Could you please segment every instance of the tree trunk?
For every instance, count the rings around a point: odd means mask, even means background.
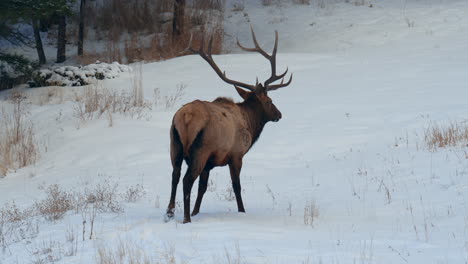
[[[173,28],[172,32],[173,36],[179,36],[183,33],[184,29],[184,22],[185,0],[175,0],[174,3],[173,23]]]
[[[46,63],[46,59],[45,54],[43,48],[42,42],[40,34],[40,30],[38,21],[35,19],[33,19],[32,22],[33,30],[34,32],[35,44],[38,55],[39,61],[40,64],[44,64]]]
[[[86,0],[81,0],[80,7],[79,29],[78,36],[78,50],[77,52],[78,56],[84,55],[83,54],[83,50],[84,32],[84,26],[85,12]]]
[[[49,29],[51,23],[51,19],[49,18],[43,18],[39,20],[39,27],[41,32],[47,32]]]
[[[57,53],[57,61],[55,62],[59,63],[64,62],[66,59],[66,18],[63,14],[58,17],[58,32]]]

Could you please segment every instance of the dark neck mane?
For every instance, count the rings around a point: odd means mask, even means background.
[[[248,124],[248,128],[247,128],[250,133],[252,137],[252,141],[251,146],[256,142],[260,135],[266,123],[265,119],[263,116],[261,108],[256,104],[252,101],[246,100],[246,101],[236,104],[243,110],[242,112]]]

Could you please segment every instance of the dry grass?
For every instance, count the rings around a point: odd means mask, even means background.
[[[312,200],[305,206],[304,211],[304,223],[305,225],[309,225],[313,227],[314,223],[316,219],[319,215],[319,209],[314,200]]]
[[[161,107],[165,109],[165,110],[172,109],[175,105],[178,102],[184,97],[186,89],[187,89],[187,85],[183,83],[181,83],[176,85],[176,89],[171,93],[168,94],[164,96],[161,96],[161,93],[159,88],[155,88],[154,91],[154,103],[155,107]]]
[[[468,126],[465,121],[463,122],[451,122],[446,125],[442,125],[432,124],[425,130],[424,135],[424,141],[427,146],[431,151],[435,151],[439,148],[453,147],[458,146],[468,146]]]
[[[89,120],[98,119],[104,116],[108,119],[109,126],[113,126],[113,114],[129,115],[130,117],[139,119],[143,117],[145,109],[151,110],[151,103],[144,99],[144,95],[142,81],[142,72],[141,65],[137,65],[134,71],[131,89],[122,91],[109,89],[103,86],[102,82],[97,82],[89,86],[87,86],[81,94],[75,94],[75,108],[74,115],[83,122]]]
[[[139,247],[134,243],[128,241],[124,241],[120,240],[117,246],[114,248],[105,247],[104,245],[99,245],[96,252],[96,263],[101,264],[176,264],[178,263],[175,257],[175,246],[170,246],[166,247],[161,251],[157,252],[158,256],[156,257],[150,255],[143,249]]]
[[[24,167],[35,163],[39,155],[39,145],[36,139],[34,127],[32,121],[28,119],[28,110],[24,95],[20,93],[13,93],[11,97],[12,107],[0,109],[0,127],[3,127],[0,131],[0,177],[6,175],[8,171]]]
[[[173,108],[176,103],[180,100],[181,100],[184,95],[185,95],[185,91],[187,87],[188,86],[182,83],[180,84],[178,84],[174,93],[166,96],[164,97],[164,101],[165,109],[169,109]]]

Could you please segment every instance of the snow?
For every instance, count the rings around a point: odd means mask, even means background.
[[[259,140],[245,157],[241,177],[246,214],[239,213],[227,190],[231,184],[227,167],[213,169],[210,175],[210,183],[199,214],[192,218],[192,224],[181,224],[183,211],[178,207],[175,220],[165,223],[164,216],[170,193],[171,171],[169,152],[169,129],[174,112],[183,104],[195,99],[212,100],[218,96],[238,97],[232,87],[222,82],[200,56],[189,56],[143,65],[142,72],[145,99],[154,101],[154,89],[158,88],[164,96],[173,94],[179,84],[187,85],[184,97],[169,109],[157,104],[142,119],[115,114],[112,128],[104,117],[82,123],[75,115],[75,103],[71,101],[41,105],[31,104],[30,112],[38,137],[47,147],[36,164],[10,173],[0,180],[0,204],[14,201],[19,207],[24,208],[43,198],[45,193],[37,187],[58,184],[68,190],[80,191],[107,180],[119,184],[120,192],[139,183],[146,189],[146,196],[134,203],[124,203],[125,212],[97,214],[94,239],[81,241],[82,215],[71,212],[55,223],[38,219],[39,231],[36,236],[8,245],[6,250],[0,252],[0,263],[31,263],[42,256],[35,250],[52,241],[62,246],[53,252],[62,252],[56,263],[96,263],[99,247],[115,251],[123,241],[157,262],[172,263],[167,256],[174,255],[176,263],[462,263],[468,260],[467,207],[468,166],[466,145],[430,151],[424,146],[424,131],[431,123],[465,122],[467,110],[468,56],[466,49],[468,42],[468,4],[464,1],[427,1],[375,1],[372,8],[343,3],[329,3],[325,7],[290,5],[265,7],[246,1],[244,12],[228,10],[225,23],[228,36],[225,43],[232,44],[236,36],[246,46],[251,45],[249,26],[243,12],[247,13],[261,44],[271,49],[275,28],[279,31],[278,71],[287,67],[294,76],[292,85],[269,94],[284,116],[279,122],[267,124]],[[246,82],[268,78],[270,68],[267,61],[257,54],[242,53],[214,56],[215,60],[230,78]],[[134,72],[126,72],[113,79],[102,80],[102,84],[109,89],[124,89],[132,85]],[[76,256],[68,256],[64,253],[69,245],[65,235],[72,229],[79,238]],[[305,224],[305,210],[315,203],[318,213],[311,224]],[[24,91],[33,97],[50,88],[38,88]],[[182,204],[182,181],[178,189],[177,200]],[[195,185],[191,193],[193,202],[197,189]],[[86,88],[75,87],[69,94]],[[409,27],[404,18],[415,22]]]

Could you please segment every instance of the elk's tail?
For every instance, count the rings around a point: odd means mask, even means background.
[[[193,144],[196,139],[202,132],[207,122],[206,116],[202,113],[200,109],[189,104],[178,111],[175,115],[173,121],[173,127],[178,134],[183,149],[184,157],[187,157]]]

